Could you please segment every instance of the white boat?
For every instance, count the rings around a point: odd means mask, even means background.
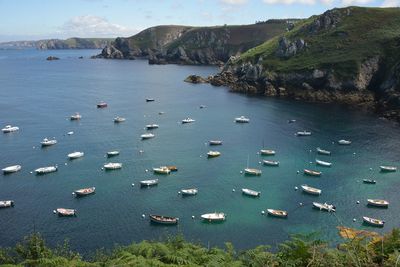
[[[51,146],[57,144],[57,140],[55,139],[51,139],[45,138],[40,142],[42,147],[49,146]]]
[[[276,154],[275,150],[265,149],[261,149],[260,152],[261,155],[274,155]]]
[[[261,192],[245,188],[242,188],[242,192],[243,194],[251,196],[256,197],[260,196]]]
[[[200,105],[199,108],[201,109],[206,108],[206,105]]]
[[[194,188],[189,188],[191,189],[182,189],[181,192],[182,196],[187,195],[196,195],[198,193],[198,189]]]
[[[212,213],[202,214],[201,217],[202,219],[210,222],[215,221],[224,221],[226,217],[227,216],[223,213],[219,213],[216,212]]]
[[[317,165],[319,165],[327,167],[331,167],[332,163],[316,159],[316,161],[315,159]]]
[[[83,117],[77,112],[75,114],[70,116],[70,120],[79,120]]]
[[[382,227],[384,226],[385,221],[378,219],[368,217],[364,216],[363,217],[363,221],[368,224],[373,226]]]
[[[153,98],[146,98],[146,102],[152,102],[156,100]]]
[[[160,166],[162,167],[154,168],[153,167],[153,172],[159,174],[170,174],[171,170],[166,166]]]
[[[283,210],[267,209],[267,213],[272,216],[278,217],[285,218],[288,216],[288,212]]]
[[[73,152],[69,154],[66,156],[70,159],[76,159],[84,156],[84,152]]]
[[[340,145],[350,145],[351,143],[351,141],[350,140],[346,140],[342,139],[343,140],[339,140],[338,143]]]
[[[148,130],[159,128],[159,125],[155,124],[149,124],[144,127]]]
[[[331,155],[331,152],[327,150],[322,149],[318,147],[316,149],[318,154],[327,155]]]
[[[209,143],[210,146],[218,145],[222,145],[222,141],[220,140],[210,140]]]
[[[12,165],[14,166],[9,166],[2,169],[2,170],[4,174],[13,173],[18,171],[21,170],[22,166],[21,168],[21,165]]]
[[[142,134],[141,137],[142,140],[154,138],[156,136],[154,134],[150,133],[144,133],[146,134]]]
[[[6,125],[2,130],[3,133],[8,133],[15,132],[19,130],[19,127],[16,126]]]
[[[122,167],[122,163],[114,163],[110,162],[110,163],[103,164],[105,165],[103,166],[105,170],[112,170],[121,169]]]
[[[67,135],[73,135],[75,133],[72,131],[68,132],[67,131]]]
[[[322,172],[312,170],[306,169],[304,169],[304,173],[305,175],[314,176],[321,176]]]
[[[240,123],[249,123],[250,119],[245,117],[246,116],[242,116],[235,118],[235,122]]]
[[[397,171],[397,167],[393,166],[380,166],[380,170],[383,172],[395,172]]]
[[[57,166],[49,166],[47,167],[42,167],[35,170],[36,174],[44,174],[54,172],[56,172],[58,168]]]
[[[250,175],[257,175],[257,176],[262,174],[262,171],[258,169],[250,168],[245,168],[244,171],[245,174]]]
[[[379,199],[367,199],[368,205],[379,207],[382,207],[387,208],[389,206],[389,202],[385,200]]]
[[[14,201],[12,200],[4,200],[0,201],[0,208],[2,208],[13,207],[14,205]]]
[[[209,151],[207,154],[208,158],[211,158],[220,156],[222,154],[218,151]]]
[[[288,123],[295,123],[296,121],[296,119],[290,119],[289,118]]]
[[[114,118],[114,123],[120,123],[126,121],[126,119],[122,117],[117,116],[117,117]]]
[[[54,212],[54,213],[59,215],[60,216],[76,216],[76,210],[74,209],[58,208],[52,212]]]
[[[316,189],[318,188],[311,187],[307,185],[301,185],[302,188],[304,192],[310,194],[315,195],[319,195],[323,192],[322,191],[321,189]]]
[[[310,136],[312,133],[309,131],[303,130],[305,131],[299,131],[295,134],[298,136]]]
[[[85,196],[95,193],[95,187],[88,187],[90,188],[85,188],[76,190],[71,194],[78,196]]]
[[[269,166],[279,166],[279,161],[273,161],[267,160],[263,160],[263,164]]]
[[[195,122],[195,120],[190,118],[187,118],[182,120],[182,124],[190,123]]]
[[[108,152],[107,153],[107,157],[113,157],[118,155],[121,153],[118,151],[110,151]]]
[[[331,212],[335,212],[336,208],[335,206],[327,203],[323,203],[313,202],[313,207],[320,210]]]
[[[363,183],[370,184],[376,184],[376,180],[372,179],[363,179]]]
[[[152,186],[157,185],[159,180],[157,179],[153,179],[149,180],[144,180],[140,181],[141,186]]]

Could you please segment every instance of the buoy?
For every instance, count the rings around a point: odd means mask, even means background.
[[[72,192],[72,195],[75,195],[75,192]]]
[[[190,217],[193,219],[195,219],[195,216],[193,215]]]
[[[309,152],[311,153],[312,151],[310,148]]]
[[[53,210],[53,213],[56,214],[58,212],[55,210]]]
[[[374,168],[369,168],[370,171],[374,170],[372,169]]]
[[[233,189],[232,188],[232,192],[235,192],[237,190]]]
[[[143,153],[144,151],[143,150],[139,150],[139,153]]]
[[[145,218],[145,214],[142,214],[142,218]]]
[[[301,202],[298,204],[301,206],[303,206],[303,203]]]
[[[297,173],[298,174],[301,172],[298,170]]]
[[[145,172],[148,172],[148,169],[146,169]]]
[[[35,146],[33,146],[33,149],[35,149]]]
[[[298,190],[298,187],[296,185],[294,189],[297,190]]]
[[[261,161],[258,163],[261,164]]]
[[[354,152],[353,155],[356,155],[356,152]]]
[[[132,184],[132,186],[135,186],[135,184]]]
[[[360,204],[360,201],[356,201],[356,204]]]
[[[353,222],[356,222],[358,220],[355,218],[353,218]]]
[[[240,171],[240,174],[244,173],[242,172],[244,171]]]
[[[178,191],[178,194],[181,194],[181,191]]]
[[[63,164],[66,166],[69,164],[65,163]]]
[[[103,166],[101,169],[102,170],[104,170]]]
[[[34,173],[32,172],[31,170],[30,174]]]
[[[200,155],[200,159],[202,156],[203,155]]]
[[[310,161],[309,163],[312,164],[314,163]]]
[[[257,152],[256,155],[257,153],[257,155],[261,153]]]
[[[332,141],[332,145],[333,144],[336,142]]]
[[[262,209],[261,214],[264,215],[265,213],[264,209],[263,211]]]

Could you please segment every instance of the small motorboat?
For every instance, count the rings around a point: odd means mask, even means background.
[[[397,167],[393,166],[380,166],[380,170],[383,172],[395,172],[397,171]]]
[[[56,172],[58,168],[57,166],[49,166],[47,167],[42,167],[35,170],[36,174],[45,174],[49,173]]]
[[[267,209],[267,213],[272,216],[276,217],[285,218],[288,216],[288,212],[283,210]]]
[[[162,111],[161,111],[157,113],[160,115],[162,115],[166,113]]]
[[[201,217],[202,219],[210,222],[217,221],[224,221],[226,219],[226,215],[223,213],[219,213],[216,212],[212,213],[202,214]]]
[[[376,184],[376,180],[370,179],[363,179],[363,183],[370,184]]]
[[[276,154],[275,150],[265,149],[261,149],[260,152],[261,155],[264,155],[269,156],[274,155]]]
[[[154,102],[155,100],[156,99],[150,98],[146,98],[146,102]]]
[[[200,105],[199,108],[201,109],[206,108],[206,105]]]
[[[222,145],[222,141],[220,140],[210,140],[209,143],[210,146],[221,145]]]
[[[86,196],[92,194],[96,193],[95,192],[95,187],[88,187],[90,188],[86,188],[75,190],[72,194],[78,197],[81,196]]]
[[[180,218],[174,217],[165,216],[159,215],[149,215],[151,222],[160,224],[169,225],[176,225],[178,223],[179,219]]]
[[[76,216],[76,210],[74,209],[58,208],[57,209],[53,211],[56,214],[61,217],[63,216],[68,217],[72,216]]]
[[[245,188],[242,188],[242,192],[245,196],[246,195],[254,197],[259,197],[261,193],[261,192]]]
[[[171,165],[170,166],[166,166],[171,172],[175,172],[179,170],[178,169],[177,166]]]
[[[316,189],[318,188],[311,187],[305,184],[306,185],[301,185],[303,192],[313,195],[319,195],[323,192],[322,191],[321,189]]]
[[[299,131],[294,135],[301,136],[310,136],[312,133],[309,131],[303,130],[305,131]]]
[[[350,145],[351,143],[351,141],[350,140],[346,140],[342,139],[343,140],[339,140],[338,143],[340,145]]]
[[[318,154],[327,155],[331,155],[331,152],[327,150],[322,149],[318,147],[316,149]]]
[[[281,162],[277,161],[265,160],[263,160],[263,164],[267,166],[279,166],[279,163]]]
[[[6,125],[2,130],[3,133],[8,133],[15,132],[19,130],[19,127],[16,126]]]
[[[218,151],[209,151],[207,154],[208,158],[212,158],[220,156],[222,154]]]
[[[72,160],[72,159],[76,159],[84,156],[84,152],[73,152],[69,154],[68,153],[67,157]]]
[[[327,167],[331,167],[332,163],[316,159],[315,162],[316,160],[316,164],[322,166]]]
[[[250,119],[244,116],[240,116],[240,117],[235,118],[235,122],[240,123],[249,123]]]
[[[155,124],[149,124],[144,127],[148,130],[156,129],[159,128],[159,125]]]
[[[75,133],[73,131],[69,131],[68,133],[67,131],[67,135],[73,135]]]
[[[108,105],[106,102],[102,101],[101,102],[97,104],[97,108],[106,108]]]
[[[367,224],[373,226],[379,227],[383,227],[385,222],[385,221],[378,219],[368,217],[364,216],[363,217],[363,221]]]
[[[22,167],[20,166],[22,165],[11,165],[13,166],[9,166],[2,169],[3,173],[6,174],[12,173],[20,171]]]
[[[105,170],[112,170],[121,169],[122,167],[122,163],[114,163],[110,162],[110,163],[103,164],[105,165],[103,166]]]
[[[334,212],[336,211],[336,207],[334,205],[326,203],[323,203],[313,202],[313,207],[322,211]]]
[[[290,119],[289,118],[288,123],[295,123],[296,121],[296,119]]]
[[[389,204],[389,202],[385,200],[379,199],[367,199],[367,201],[368,205],[378,207],[388,208]]]
[[[140,183],[142,187],[145,186],[149,186],[147,187],[157,185],[159,181],[158,179],[152,179],[150,180],[144,180],[140,181]]]
[[[110,151],[108,152],[107,153],[107,157],[113,157],[118,155],[121,153],[118,151]]]
[[[164,166],[160,166],[162,167],[154,168],[153,167],[153,172],[157,174],[170,174],[171,170],[168,167]]]
[[[4,200],[0,201],[0,208],[4,208],[13,207],[14,205],[14,201],[12,200]]]
[[[117,117],[114,118],[114,123],[119,123],[124,122],[127,120],[125,118],[117,116]]]
[[[185,124],[195,122],[195,120],[188,117],[188,118],[182,120],[182,124]]]
[[[196,195],[198,193],[198,189],[196,188],[191,188],[189,189],[182,189],[181,192],[182,196],[189,196]]]
[[[55,139],[51,139],[45,138],[40,142],[42,147],[51,146],[57,144],[57,140]]]
[[[142,140],[150,139],[155,137],[155,135],[151,133],[144,133],[146,134],[142,134],[141,137]]]
[[[77,112],[76,113],[70,116],[70,120],[79,120],[83,117]]]
[[[244,171],[245,174],[250,175],[257,175],[257,176],[262,174],[262,171],[258,169],[250,168],[245,168]]]
[[[314,176],[321,176],[322,172],[312,170],[306,169],[304,169],[304,173],[305,175]]]

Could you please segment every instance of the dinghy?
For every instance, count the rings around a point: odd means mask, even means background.
[[[58,208],[57,209],[53,211],[55,214],[59,214],[57,215],[61,217],[63,216],[65,217],[76,216],[76,210],[74,209]]]
[[[106,108],[108,105],[106,102],[102,101],[101,102],[97,104],[97,108]]]
[[[262,171],[258,169],[250,168],[245,168],[244,171],[245,174],[248,175],[254,175],[258,176],[262,174]]]
[[[107,170],[112,170],[121,169],[122,167],[122,163],[115,163],[109,162],[111,163],[107,163],[103,165],[104,169]]]
[[[222,141],[220,140],[210,140],[209,143],[210,146],[218,145],[222,145]]]
[[[268,215],[269,215],[282,218],[286,218],[288,216],[288,212],[283,210],[267,209],[267,211]]]
[[[370,184],[376,184],[376,180],[370,179],[363,179],[363,183]]]
[[[181,192],[182,196],[189,196],[196,195],[198,193],[198,189],[194,188],[189,188],[191,189],[182,189]]]
[[[114,118],[114,123],[119,123],[124,122],[127,120],[125,118],[117,116],[117,117]]]
[[[153,167],[153,172],[157,174],[170,174],[171,170],[168,167],[164,166],[160,166],[162,167],[154,168]]]
[[[321,189],[316,189],[318,188],[311,187],[307,185],[301,185],[301,186],[303,190],[303,192],[314,195],[319,195],[323,192],[322,191]]]
[[[6,174],[12,173],[20,171],[22,167],[20,166],[22,165],[12,165],[14,166],[9,166],[2,169],[3,173]]]
[[[153,179],[151,180],[144,180],[140,181],[140,183],[142,187],[145,186],[149,186],[147,187],[157,185],[159,180],[157,179]]]
[[[75,190],[72,194],[78,197],[79,196],[86,196],[92,194],[96,193],[95,192],[95,187],[88,187],[90,188],[86,188]]]
[[[12,200],[2,200],[4,201],[0,201],[0,208],[4,208],[13,207],[14,205],[14,201]]]
[[[350,145],[351,143],[351,141],[350,140],[346,140],[342,139],[343,140],[339,140],[338,143],[340,145]]]
[[[331,155],[331,152],[327,150],[322,149],[318,147],[316,149],[318,154],[327,155]]]
[[[70,120],[79,120],[83,117],[77,112],[75,114],[70,116]]]
[[[159,128],[159,125],[155,124],[149,124],[144,127],[148,130],[156,129]]]
[[[179,219],[180,218],[174,217],[165,216],[159,215],[149,215],[151,222],[166,225],[176,225],[178,223]]]
[[[53,172],[56,172],[58,168],[57,166],[49,166],[47,167],[42,167],[35,170],[36,174],[45,174]]]
[[[182,120],[182,124],[185,124],[195,122],[195,120],[188,117],[188,118]]]
[[[276,154],[275,150],[265,149],[261,149],[260,152],[261,155],[265,155],[267,156],[274,155]]]
[[[322,172],[312,170],[306,169],[304,169],[304,173],[305,175],[314,176],[321,176]]]
[[[108,152],[107,153],[107,157],[113,157],[119,155],[120,152],[118,151],[110,151]]]
[[[263,160],[264,165],[271,166],[279,166],[279,161],[275,161]]]
[[[235,118],[235,122],[238,123],[249,123],[250,119],[245,117],[246,116],[242,116]]]
[[[364,216],[363,217],[363,221],[367,224],[373,226],[379,227],[383,227],[385,222],[385,221],[378,219],[368,217]]]
[[[332,163],[316,159],[316,161],[315,159],[317,165],[320,165],[326,167],[331,167]]]
[[[42,147],[51,146],[56,144],[57,142],[57,140],[55,139],[51,139],[45,138],[40,142]]]
[[[299,131],[295,134],[298,136],[310,136],[312,133],[309,131],[303,130],[305,131]]]
[[[142,134],[141,137],[142,140],[154,138],[156,136],[154,134],[150,133],[144,133],[146,134]]]
[[[313,207],[322,211],[335,212],[336,208],[335,206],[327,203],[323,203],[313,202]]]
[[[84,156],[84,152],[75,152],[68,154],[67,157],[72,160],[72,159],[76,159]]]
[[[223,221],[226,219],[226,215],[223,213],[219,213],[216,212],[212,213],[202,214],[201,217],[202,219],[210,222]]]
[[[367,199],[368,205],[372,206],[379,207],[387,208],[389,206],[389,202],[385,200],[379,199]]]
[[[220,156],[222,154],[218,151],[209,151],[207,154],[208,158],[212,158]]]
[[[397,167],[393,166],[380,166],[380,170],[383,172],[395,172],[397,171]]]
[[[6,125],[2,130],[3,133],[10,133],[15,132],[19,130],[19,127],[16,126]]]
[[[253,190],[245,188],[243,188],[242,191],[243,194],[246,195],[254,197],[259,197],[261,193],[262,192],[260,192]]]

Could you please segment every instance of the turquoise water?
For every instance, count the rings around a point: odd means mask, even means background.
[[[400,150],[399,127],[377,117],[335,105],[320,105],[268,98],[247,97],[205,84],[195,85],[184,83],[183,78],[194,73],[204,76],[217,72],[217,68],[168,65],[162,66],[148,65],[146,61],[93,60],[88,57],[99,52],[90,50],[70,51],[0,51],[0,125],[12,124],[21,127],[18,133],[0,135],[0,168],[20,163],[23,168],[21,172],[0,177],[0,199],[14,199],[15,208],[0,210],[0,224],[4,230],[0,232],[0,246],[12,245],[34,230],[40,231],[51,245],[68,238],[73,248],[85,252],[101,247],[112,247],[115,243],[124,244],[145,239],[157,239],[180,232],[189,240],[212,246],[231,241],[238,248],[247,248],[262,244],[274,245],[288,238],[291,233],[318,231],[324,239],[338,241],[336,226],[343,224],[347,226],[384,232],[400,225],[398,214],[400,210],[399,191],[400,181],[398,173],[379,173],[379,164],[398,165]],[[156,177],[145,169],[165,165],[178,165],[179,171],[167,176],[157,176],[161,182],[156,187],[140,189],[138,181]],[[175,227],[155,226],[141,216],[153,213],[180,217],[180,224]],[[281,161],[279,167],[264,167],[258,163],[263,159],[257,153],[263,145],[278,152],[275,157],[263,157]],[[122,153],[111,160],[123,163],[122,170],[106,172],[100,169],[106,161],[105,152],[117,149]],[[198,218],[202,213],[221,211],[227,214],[226,222],[219,224],[202,223]],[[331,150],[332,156],[318,156],[333,163],[331,168],[318,167],[308,162],[316,160],[316,146]],[[338,207],[335,215],[313,210],[310,205],[312,201],[331,202]],[[363,215],[385,219],[387,225],[382,229],[375,229],[361,224]],[[290,213],[288,219],[279,219],[261,215],[261,211],[268,208],[285,209]],[[79,216],[73,218],[59,218],[51,212],[57,207],[76,208]],[[391,202],[389,209],[367,208],[366,198],[383,198]],[[317,198],[293,189],[305,183],[322,189],[322,195]],[[89,186],[96,186],[96,195],[77,199],[70,194],[73,190]],[[59,172],[41,176],[29,173],[37,167],[59,164]],[[140,140],[145,124],[156,123],[161,127],[153,131],[157,137],[144,141]],[[250,166],[262,169],[263,173],[260,177],[245,177],[240,172],[247,164],[248,157]],[[306,167],[322,170],[324,174],[319,178],[308,177],[296,173]],[[182,198],[177,192],[186,187],[198,187],[198,196]],[[45,137],[55,137],[59,144],[42,150],[38,143]],[[261,197],[255,199],[243,196],[240,191],[244,186],[261,192]],[[66,155],[74,151],[84,151],[85,157],[72,161],[67,160]],[[251,118],[250,124],[237,124],[232,121],[241,114]],[[209,148],[205,143],[211,139],[222,139],[223,146]],[[219,158],[207,159],[206,154],[210,149],[218,149],[222,154]],[[305,129],[313,132],[311,137],[295,137],[294,132]],[[354,142],[349,146],[340,146],[331,143],[340,139],[349,139]],[[375,185],[361,184],[361,178],[373,177],[379,182]],[[75,112],[80,112],[84,118],[78,122],[67,119]],[[97,109],[95,104],[103,99],[110,105],[105,109]],[[189,116],[195,119],[195,123],[183,125],[178,122]],[[126,117],[126,122],[119,124],[112,123],[115,116]],[[59,56],[62,60],[49,62],[44,59],[49,55]],[[145,103],[147,97],[156,98],[155,102]],[[297,119],[296,123],[288,124],[287,119]],[[71,137],[65,134],[70,131],[76,132]]]

